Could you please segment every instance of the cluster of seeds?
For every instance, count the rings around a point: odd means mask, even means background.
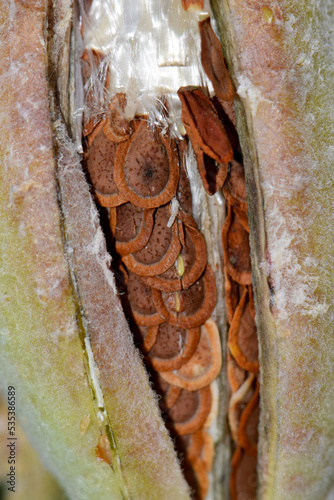
[[[257,482],[256,471],[257,439],[257,432],[259,413],[259,386],[257,376],[259,370],[258,355],[258,347],[251,279],[251,268],[249,252],[249,232],[247,216],[247,208],[243,165],[234,160],[231,165],[228,177],[224,185],[223,192],[227,201],[228,213],[222,231],[222,241],[224,253],[225,273],[225,289],[228,320],[230,324],[228,336],[228,344],[230,353],[228,357],[228,375],[232,394],[229,405],[229,422],[232,437],[236,446],[232,460],[231,489],[231,495],[233,500],[244,498],[255,499]]]
[[[219,41],[212,30],[208,18],[200,24],[202,47],[201,56],[203,67],[212,82],[216,96],[211,100],[216,112],[216,116],[207,127],[207,134],[210,138],[210,145],[213,150],[216,142],[225,150],[229,161],[228,170],[224,177],[221,171],[226,172],[218,157],[210,156],[217,161],[217,178],[221,177],[217,188],[221,186],[227,205],[227,216],[222,229],[222,241],[225,275],[225,290],[227,317],[229,323],[228,342],[229,351],[227,363],[227,370],[232,394],[229,403],[228,417],[231,435],[234,445],[234,450],[231,466],[230,491],[232,500],[254,499],[256,495],[257,477],[256,473],[257,457],[257,432],[259,415],[258,344],[255,321],[255,313],[252,289],[252,283],[245,178],[244,169],[236,127],[234,112],[229,103],[233,98],[233,90],[225,65]],[[197,124],[203,115],[200,110],[194,116]],[[223,124],[230,147],[226,143],[226,139],[220,131]],[[190,133],[190,138],[195,135]]]
[[[190,143],[195,153],[204,188],[211,195],[221,188],[227,202],[228,212],[222,235],[226,281],[226,299],[229,328],[228,343],[229,347],[228,372],[232,394],[229,409],[229,422],[235,449],[232,461],[231,492],[233,500],[255,497],[257,424],[258,419],[257,344],[252,293],[244,173],[235,122],[233,103],[234,92],[225,64],[220,44],[207,18],[200,23],[202,65],[213,85],[216,96],[211,98],[203,87],[181,87],[178,92],[182,105],[182,119],[187,135],[183,140],[172,140],[168,130],[150,125],[143,115],[129,120],[126,113],[126,94],[114,94],[108,105],[108,111],[98,114],[84,123],[85,166],[97,203],[109,212],[109,245],[114,258],[115,270],[124,310],[151,376],[168,427],[179,451],[185,475],[197,498],[204,499],[208,489],[208,477],[213,457],[213,442],[207,430],[213,419],[213,393],[210,386],[221,370],[221,348],[218,330],[211,317],[216,301],[216,290],[213,272],[207,262],[206,244],[192,215],[192,197],[185,166],[186,153]],[[83,59],[85,80],[89,83],[92,64],[101,69],[103,86],[108,86],[108,70],[99,54],[86,50]],[[95,105],[93,98],[87,93],[91,107]]]
[[[176,440],[184,461],[184,468],[194,489],[204,498],[208,482],[207,474],[210,469],[213,452],[212,438],[205,432],[212,406],[212,394],[210,386],[221,370],[221,347],[217,327],[210,317],[216,303],[216,290],[213,272],[207,262],[206,244],[193,218],[191,192],[184,165],[187,141],[174,142],[167,133],[157,127],[151,128],[145,119],[138,117],[129,122],[124,117],[126,95],[116,94],[109,104],[109,113],[91,130],[86,139],[85,165],[98,203],[109,210],[110,232],[112,236],[114,257],[123,307],[152,376],[156,390],[161,396],[160,402],[166,418],[166,423]]]

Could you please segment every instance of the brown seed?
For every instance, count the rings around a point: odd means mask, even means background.
[[[190,215],[192,214],[192,197],[190,185],[188,177],[186,171],[186,156],[188,148],[187,141],[184,139],[178,143],[177,148],[178,146],[180,169],[180,174],[178,187],[176,195],[181,208],[183,211]]]
[[[211,405],[211,391],[209,386],[197,391],[188,391],[183,389],[175,403],[168,411],[168,415],[170,419],[169,426],[174,432],[180,435],[193,433],[201,429],[210,411]]]
[[[151,289],[141,281],[140,277],[134,273],[128,272],[127,294],[123,301],[124,307],[130,319],[134,319],[135,323],[139,325],[146,326],[158,325],[164,321],[162,317],[157,312],[153,303],[152,298]],[[125,298],[127,298],[127,302],[125,302]]]
[[[160,315],[169,323],[184,328],[191,328],[203,324],[210,316],[214,308],[216,301],[216,290],[213,272],[208,264],[202,277],[188,289],[170,293],[157,290],[152,287],[152,295],[155,306]]]
[[[221,100],[216,96],[212,96],[211,100],[215,108],[219,118],[222,122],[224,126],[227,135],[234,151],[241,154],[241,148],[237,131],[236,126],[236,118],[235,114],[234,101],[229,102]]]
[[[254,455],[249,455],[240,447],[238,447],[233,455],[231,465],[230,488],[231,500],[238,500],[243,499],[252,500],[256,500],[257,476],[257,459]]]
[[[228,174],[223,187],[223,194],[226,199],[234,208],[247,213],[248,207],[247,205],[246,194],[245,177],[244,166],[239,162],[233,159],[229,165],[229,169]]]
[[[235,281],[231,277],[226,271],[226,267],[224,271],[225,279],[225,298],[227,313],[227,319],[230,324],[232,321],[235,310],[244,291],[245,285],[240,285]]]
[[[203,433],[203,445],[200,453],[193,463],[193,467],[196,474],[199,486],[199,497],[204,500],[208,492],[209,484],[209,480],[208,473],[211,469],[213,460],[214,452],[214,444],[212,439],[210,435],[203,431],[198,431]]]
[[[234,89],[228,72],[226,66],[222,50],[221,44],[219,40],[212,29],[209,16],[207,18],[199,22],[199,27],[201,39],[201,59],[202,65],[215,90],[216,95],[222,100],[231,101],[234,99]]]
[[[156,340],[145,360],[154,370],[161,372],[175,370],[184,365],[192,356],[195,351],[199,341],[200,335],[200,331],[199,327],[186,330],[163,322],[158,328]]]
[[[196,228],[187,226],[184,230],[184,242],[181,251],[175,263],[163,274],[152,277],[143,277],[143,281],[150,286],[159,290],[168,292],[179,291],[188,288],[198,280],[205,269],[207,257],[205,241],[203,237]]]
[[[246,451],[248,454],[256,456],[257,452],[258,431],[259,415],[259,383],[257,380],[256,389],[251,399],[242,413],[240,420],[238,433],[239,443]]]
[[[245,287],[244,293],[235,311],[228,335],[228,345],[232,355],[236,360],[239,366],[245,370],[250,371],[257,374],[259,370],[258,355],[258,343],[255,323],[251,315],[248,300],[248,291]]]
[[[228,169],[228,164],[223,163],[219,163],[214,159],[209,156],[205,153],[202,150],[195,142],[193,145],[196,156],[198,169],[202,180],[203,186],[206,192],[210,195],[215,194],[223,185],[225,181],[227,175]]]
[[[186,453],[186,457],[188,461],[192,463],[198,459],[200,455],[202,448],[204,444],[204,432],[202,429],[192,434],[186,435],[187,438],[185,442],[185,447],[184,452]]]
[[[171,372],[161,372],[161,376],[170,383],[191,391],[195,391],[208,385],[217,377],[221,369],[222,360],[221,355],[221,347],[218,329],[211,318],[201,326],[201,336],[196,350],[190,360],[178,370]]]
[[[224,128],[211,101],[199,87],[182,87],[177,91],[182,104],[182,119],[193,146],[200,147],[204,153],[221,164],[226,164],[233,159],[233,151]]]
[[[95,196],[99,204],[105,207],[111,207],[119,205],[127,200],[119,194],[117,187],[113,179],[114,164],[116,152],[116,144],[108,140],[104,133],[102,128],[103,122],[99,122],[101,123],[94,129],[92,142],[85,156],[85,165],[88,175],[93,187]]]
[[[229,382],[232,392],[233,393],[238,390],[245,380],[246,376],[246,371],[241,368],[237,363],[233,357],[228,353],[227,358],[227,373]]]
[[[105,134],[109,140],[118,143],[128,140],[132,132],[132,128],[130,124],[126,118],[124,112],[126,105],[126,98],[125,94],[121,93],[117,93],[110,101],[108,107],[110,112],[106,114],[106,118],[105,123],[103,129]]]
[[[116,208],[117,218],[114,234],[116,252],[121,255],[126,255],[138,251],[146,245],[152,233],[154,223],[153,219],[154,209],[142,209],[133,205],[129,202]]]
[[[228,206],[228,214],[222,229],[222,243],[224,254],[224,262],[228,273],[232,278],[233,280],[242,285],[250,285],[252,281],[251,278],[251,265],[250,256],[249,235],[241,223],[238,215],[234,213],[233,208],[229,203]]]
[[[135,205],[144,208],[154,208],[169,202],[176,192],[179,178],[179,170],[177,150],[175,145],[168,135],[164,135],[157,129],[153,132],[144,120],[142,121],[135,132],[129,140],[119,144],[116,152],[114,178],[116,184],[121,194]]]
[[[169,205],[158,208],[154,215],[154,224],[152,233],[146,245],[141,249],[123,257],[123,261],[130,270],[141,276],[153,276],[163,273],[173,265],[180,252],[181,247],[178,235],[178,228],[176,220],[170,228],[167,225],[170,215]]]
[[[141,352],[146,353],[144,354],[148,353],[155,343],[158,331],[158,325],[150,326],[143,326],[137,325],[137,327],[140,333],[140,337],[141,343],[139,349],[140,347]]]
[[[101,114],[97,116],[93,116],[86,124],[83,129],[83,137],[85,137],[85,142],[89,147],[92,143],[99,129],[103,128],[104,123],[104,119],[102,114]]]
[[[236,216],[237,216],[240,223],[246,231],[248,233],[250,232],[249,225],[248,217],[247,212],[242,211],[236,208],[234,208],[234,212]]]
[[[165,411],[172,407],[175,403],[179,396],[181,392],[181,388],[172,385],[167,383],[159,374],[160,373],[155,373],[153,377],[154,379],[154,386],[156,391],[162,398],[160,401],[161,410]]]

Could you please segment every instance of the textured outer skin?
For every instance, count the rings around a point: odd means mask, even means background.
[[[333,191],[333,173],[334,151],[333,145],[334,113],[332,46],[328,31],[328,16],[333,14],[333,4],[329,2],[317,3],[311,0],[270,2],[243,0],[214,0],[214,9],[219,19],[219,27],[225,39],[227,59],[239,97],[237,104],[238,122],[245,162],[251,234],[251,247],[261,366],[261,411],[259,453],[259,499],[273,500],[330,499],[334,489],[334,339],[333,332],[334,309],[333,300],[334,262],[332,257],[334,240]]]
[[[69,498],[77,500],[134,498],[190,498],[170,440],[164,427],[141,361],[134,349],[125,319],[113,290],[113,278],[107,267],[106,250],[97,227],[97,214],[79,168],[79,162],[60,122],[52,129],[49,111],[46,47],[44,25],[47,14],[45,1],[28,2],[0,1],[0,33],[1,55],[0,86],[0,172],[1,182],[0,205],[0,347],[1,386],[5,392],[8,385],[15,385],[17,397],[17,413],[25,430],[47,466],[56,476]],[[96,461],[95,450],[102,429],[96,415],[97,401],[93,401],[86,370],[88,365],[83,350],[83,335],[89,335],[103,393],[110,433],[116,441],[111,444],[115,467]],[[57,195],[55,149],[59,158],[58,174],[64,166],[61,195],[68,205],[61,209],[66,219],[68,251],[72,251],[71,282],[62,239],[62,220]],[[70,15],[69,2],[55,2],[57,32],[54,37],[60,51],[68,37]],[[85,434],[80,434],[80,423],[87,414],[91,419]],[[111,307],[98,301],[106,294],[111,301]],[[70,217],[86,217],[82,226]],[[53,131],[64,137],[54,142]],[[99,311],[101,324],[94,322]],[[78,182],[66,187],[66,181]],[[105,348],[106,337],[112,340]]]

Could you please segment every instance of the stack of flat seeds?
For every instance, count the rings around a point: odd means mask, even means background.
[[[190,142],[195,153],[204,188],[210,196],[221,189],[227,201],[228,213],[222,232],[226,286],[227,315],[230,326],[228,338],[229,351],[228,372],[232,393],[229,410],[229,423],[234,445],[231,480],[232,499],[255,498],[256,478],[256,454],[259,388],[257,378],[258,368],[255,317],[252,292],[244,172],[235,122],[233,102],[234,92],[225,64],[220,44],[208,18],[200,23],[202,65],[213,85],[215,96],[211,98],[202,87],[181,87],[178,92],[182,105],[182,120],[187,134],[183,140],[174,140],[167,129],[151,124],[144,115],[127,118],[127,97],[123,92],[108,97],[109,68],[100,54],[86,50],[82,59],[84,80],[89,83],[93,64],[95,73],[101,72],[100,83],[105,92],[98,93],[109,100],[98,114],[91,93],[87,92],[87,107],[94,118],[84,117],[84,163],[97,203],[108,210],[110,240],[108,245],[114,257],[115,271],[123,307],[152,379],[155,390],[161,396],[160,403],[165,420],[177,447],[185,475],[194,493],[194,498],[204,499],[208,490],[214,447],[208,428],[212,424],[215,402],[211,385],[221,370],[221,346],[218,330],[211,317],[216,301],[216,290],[213,272],[207,262],[206,244],[192,215],[192,197],[185,166],[185,160]]]
[[[201,38],[201,58],[203,67],[214,87],[215,96],[210,98],[203,89],[196,87],[187,87],[179,89],[179,94],[182,104],[182,119],[196,155],[200,174],[206,191],[210,195],[221,188],[227,204],[227,215],[222,231],[222,241],[225,275],[225,289],[227,316],[229,324],[228,341],[229,350],[227,371],[232,394],[230,399],[228,415],[231,435],[234,445],[231,469],[230,487],[232,500],[255,499],[257,482],[256,470],[257,460],[257,431],[259,415],[258,348],[252,287],[246,192],[244,171],[236,127],[233,104],[233,88],[227,72],[219,40],[214,33],[208,18],[199,23]]]
[[[208,264],[205,242],[192,216],[191,192],[184,165],[187,145],[185,140],[176,143],[168,134],[157,127],[151,128],[144,117],[136,117],[128,123],[125,117],[126,95],[117,93],[109,103],[109,110],[95,126],[87,125],[85,164],[97,203],[109,209],[113,251],[118,266],[116,273],[123,287],[123,306],[152,376],[156,390],[161,396],[161,407],[165,414],[166,424],[172,435],[178,437],[177,445],[183,457],[183,465],[191,486],[200,498],[205,498],[208,485],[208,477],[213,455],[213,442],[205,429],[213,404],[210,385],[221,371],[221,348],[218,330],[211,317],[216,301],[216,290],[213,272]]]

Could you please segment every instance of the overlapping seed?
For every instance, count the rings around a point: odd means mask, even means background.
[[[231,500],[255,499],[256,479],[256,454],[259,388],[257,374],[259,369],[249,250],[249,233],[245,183],[232,101],[233,88],[227,72],[219,41],[211,28],[210,20],[199,22],[202,44],[202,62],[204,70],[212,81],[216,96],[210,97],[205,89],[198,87],[182,87],[178,92],[182,105],[182,118],[187,134],[183,140],[173,141],[166,130],[151,126],[142,115],[130,121],[125,118],[126,94],[117,94],[113,96],[100,120],[86,119],[84,131],[85,139],[85,165],[97,202],[109,210],[117,277],[121,275],[123,284],[121,299],[137,344],[151,373],[155,389],[161,396],[161,405],[167,425],[176,442],[185,475],[197,498],[204,499],[208,491],[209,475],[213,458],[213,442],[205,427],[213,407],[212,383],[222,369],[221,348],[218,330],[211,317],[216,301],[216,290],[213,272],[208,264],[205,242],[192,216],[191,192],[184,165],[188,144],[194,148],[204,188],[211,195],[221,188],[227,202],[227,216],[222,232],[225,274],[226,309],[230,327],[228,337],[229,354],[227,368],[232,393],[228,414],[234,449],[231,470]],[[183,2],[185,8],[191,8],[201,2]],[[84,59],[86,75],[89,57],[86,52]],[[98,59],[94,53],[94,64]]]
[[[211,384],[221,370],[221,349],[219,335],[216,325],[210,317],[216,303],[216,290],[213,272],[207,262],[206,244],[192,216],[191,190],[183,165],[187,147],[185,138],[177,144],[169,138],[168,133],[156,127],[152,129],[142,116],[128,123],[124,122],[123,112],[126,96],[116,95],[109,106],[108,119],[104,118],[86,138],[85,164],[96,199],[100,205],[110,209],[110,224],[116,260],[123,266],[117,269],[116,276],[122,276],[125,293],[121,295],[125,312],[135,334],[135,340],[144,355],[144,359],[155,381],[156,389],[162,396],[161,405],[165,415],[167,426],[173,436],[188,436],[190,449],[184,446],[183,453],[184,467],[192,470],[191,486],[203,499],[207,491],[210,460],[206,459],[209,437],[203,428],[212,408]],[[192,436],[201,432],[202,439],[199,455],[195,461],[187,457],[193,446]],[[177,200],[177,211],[172,206],[172,198]]]
[[[255,499],[257,482],[256,477],[257,430],[259,416],[258,349],[253,298],[246,194],[244,168],[240,158],[240,147],[236,130],[234,113],[230,102],[233,98],[233,88],[227,72],[220,44],[211,27],[209,18],[199,23],[201,38],[201,58],[203,67],[213,85],[216,95],[212,98],[204,94],[203,89],[191,87],[179,89],[179,93],[182,103],[182,118],[197,158],[199,170],[205,189],[210,195],[221,187],[227,203],[227,216],[222,229],[222,242],[225,273],[225,288],[227,315],[230,326],[228,336],[229,353],[227,363],[227,370],[232,394],[230,400],[228,415],[234,450],[231,467],[230,487],[232,500]],[[167,381],[173,380],[168,374]]]

